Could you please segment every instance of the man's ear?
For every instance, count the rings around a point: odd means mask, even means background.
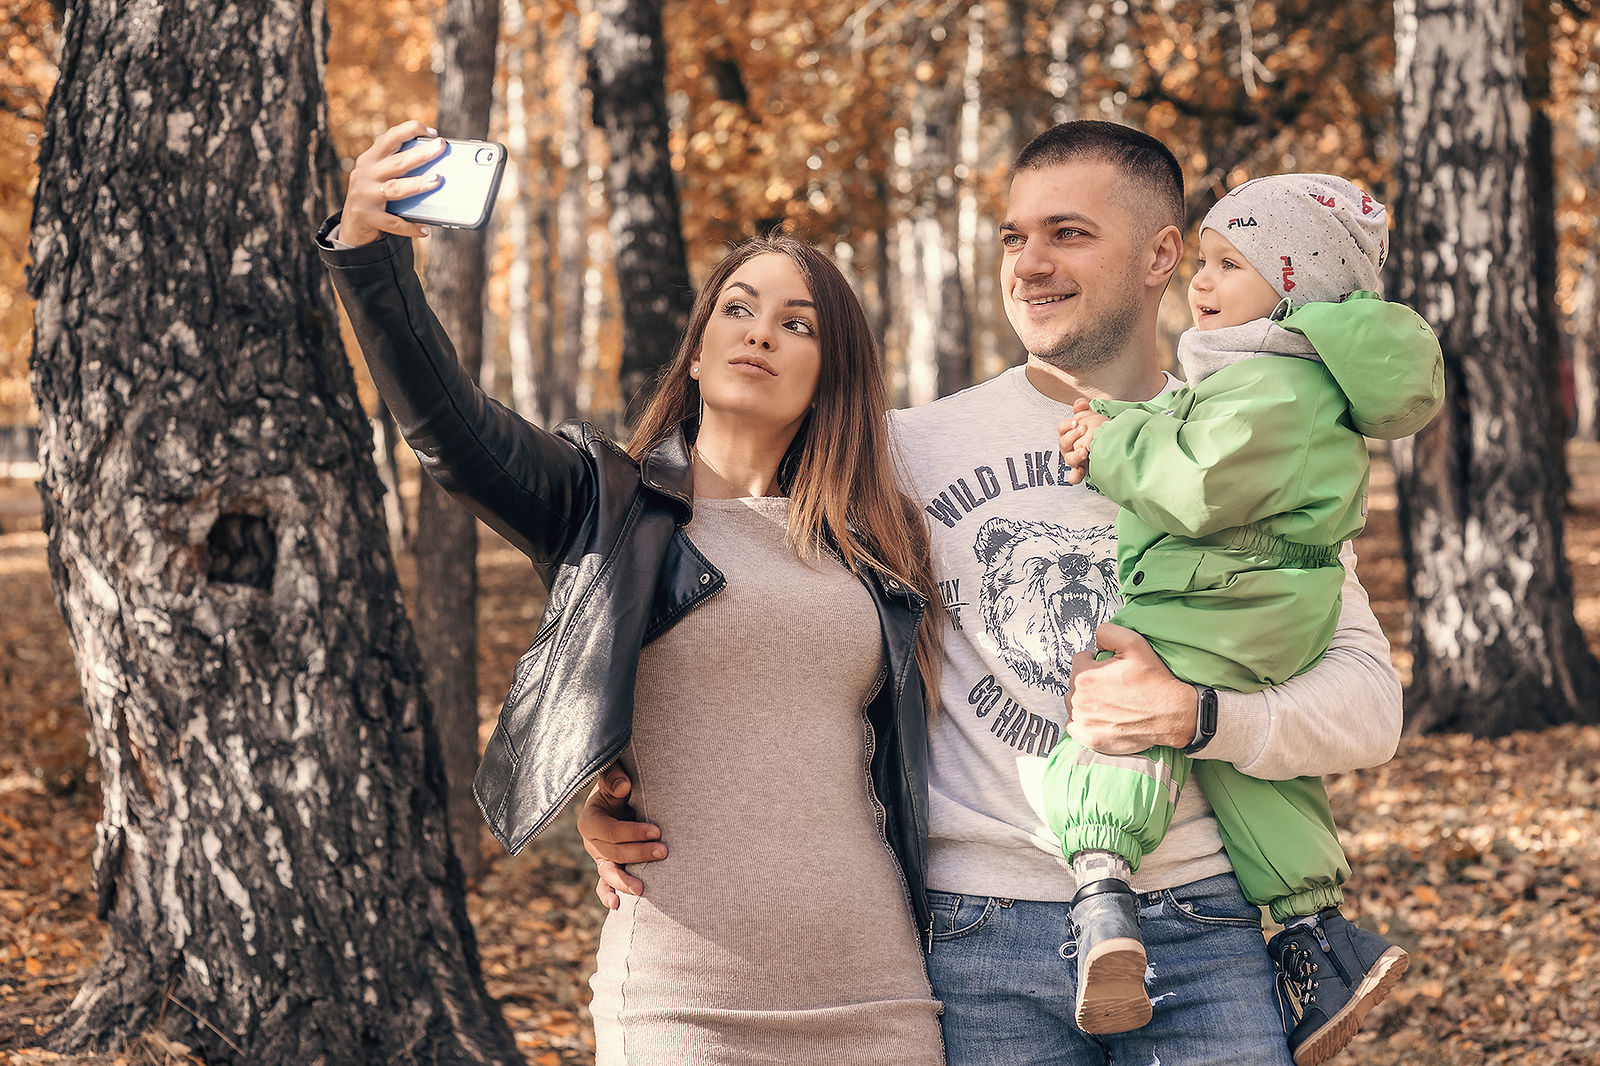
[[[1175,226],[1168,224],[1150,238],[1146,246],[1147,272],[1145,278],[1145,284],[1159,291],[1164,291],[1182,258],[1183,252],[1181,231]]]

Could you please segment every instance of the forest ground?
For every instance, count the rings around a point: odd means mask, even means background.
[[[1564,727],[1488,741],[1458,735],[1406,736],[1396,759],[1382,768],[1330,778],[1329,787],[1353,870],[1346,913],[1410,950],[1413,969],[1336,1063],[1409,1066],[1600,1063],[1600,779],[1600,727]],[[95,920],[89,861],[99,806],[96,765],[87,752],[80,694],[65,630],[50,591],[33,484],[0,480],[0,781],[0,1066],[134,1066],[200,1063],[189,1049],[153,1034],[113,1055],[58,1056],[37,1048],[100,954],[104,928]],[[480,841],[490,870],[469,896],[489,991],[499,998],[522,1051],[535,1066],[593,1063],[593,1040],[586,1014],[587,980],[603,911],[592,893],[593,868],[581,848],[569,814],[514,859],[503,854],[485,831]],[[486,729],[498,708],[499,692],[537,622],[541,595],[518,553],[486,532],[481,556],[480,661]],[[1600,654],[1600,445],[1576,445],[1568,452],[1573,486],[1566,533],[1581,621],[1592,647]],[[1406,675],[1403,572],[1395,523],[1392,479],[1381,460],[1375,469],[1371,524],[1357,545],[1361,575]]]

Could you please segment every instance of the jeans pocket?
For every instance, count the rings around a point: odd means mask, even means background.
[[[1214,892],[1181,899],[1171,890],[1162,890],[1163,901],[1169,905],[1176,916],[1204,926],[1225,926],[1261,929],[1262,925],[1262,910],[1236,892]]]
[[[934,942],[947,941],[967,936],[981,928],[989,918],[998,902],[992,897],[967,896],[930,890],[927,895],[932,917],[932,938]]]

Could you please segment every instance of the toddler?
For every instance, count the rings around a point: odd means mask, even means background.
[[[1178,353],[1188,384],[1143,403],[1080,400],[1076,417],[1062,424],[1061,446],[1072,476],[1118,503],[1118,574],[1125,605],[1112,621],[1142,633],[1173,673],[1197,687],[1196,739],[1185,749],[1153,748],[1134,756],[1104,756],[1065,739],[1051,755],[1045,778],[1047,816],[1080,885],[1071,906],[1078,947],[1077,1021],[1089,1033],[1135,1029],[1151,1018],[1132,875],[1166,832],[1179,793],[1192,772],[1212,807],[1244,894],[1285,927],[1267,946],[1278,971],[1288,1039],[1297,1066],[1320,1064],[1341,1049],[1407,968],[1406,951],[1350,923],[1338,910],[1348,869],[1320,778],[1264,782],[1197,755],[1216,730],[1216,688],[1253,692],[1303,672],[1324,654],[1338,619],[1343,579],[1339,548],[1363,529],[1369,460],[1363,436],[1398,439],[1424,427],[1441,405],[1444,372],[1438,341],[1419,315],[1376,295],[1387,246],[1386,208],[1349,183],[1329,175],[1284,175],[1249,181],[1219,200],[1201,224],[1199,268],[1188,291],[1195,326],[1182,335]]]

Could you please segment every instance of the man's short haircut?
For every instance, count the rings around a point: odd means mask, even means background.
[[[1135,128],[1107,121],[1077,120],[1059,124],[1039,134],[1024,147],[1010,168],[1009,175],[1076,162],[1094,162],[1110,164],[1123,172],[1140,190],[1152,195],[1141,212],[1151,224],[1151,232],[1169,224],[1183,230],[1185,221],[1184,188],[1182,169],[1172,152],[1157,139]]]

